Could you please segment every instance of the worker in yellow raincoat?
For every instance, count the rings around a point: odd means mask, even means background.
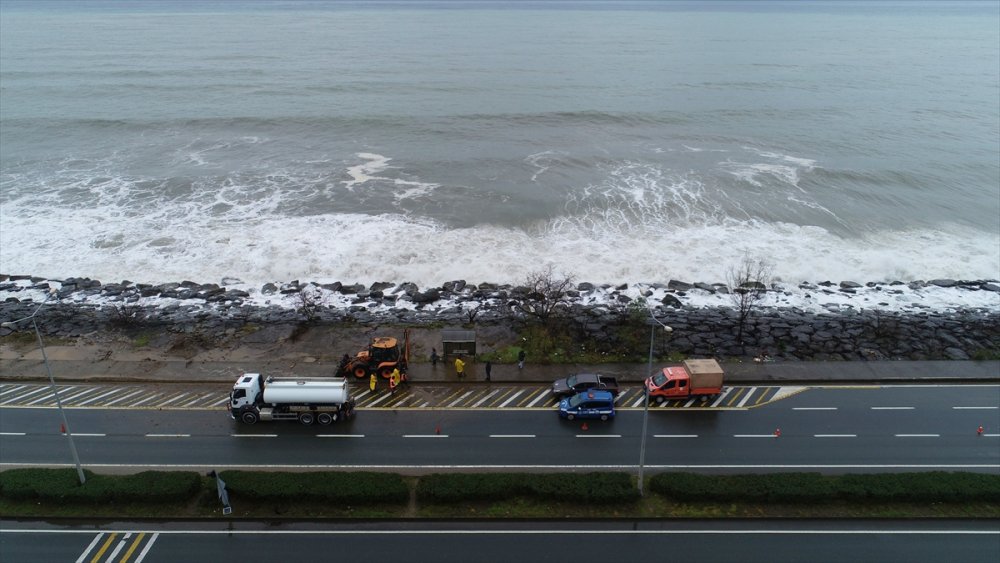
[[[375,373],[372,373],[370,377],[370,382],[369,384],[370,390],[373,394],[374,393],[377,387],[377,377]]]
[[[465,364],[460,355],[456,359],[454,364],[457,375],[460,379],[464,377],[464,370]]]

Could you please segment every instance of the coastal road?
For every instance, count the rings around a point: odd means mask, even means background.
[[[350,554],[349,558],[373,562],[560,561],[663,561],[668,553],[670,559],[696,562],[709,561],[779,562],[902,561],[913,563],[942,561],[989,562],[1000,560],[1000,532],[996,521],[920,521],[866,520],[837,521],[810,520],[784,521],[633,521],[611,520],[576,522],[418,522],[283,524],[245,522],[163,525],[133,523],[80,527],[58,527],[37,523],[0,523],[0,553],[10,560],[24,563],[73,561],[153,563],[183,561],[313,561],[318,554]]]
[[[552,410],[438,409],[373,409],[361,411],[353,422],[325,427],[282,423],[237,424],[222,410],[85,409],[71,409],[68,415],[83,465],[96,470],[120,468],[313,468],[376,469],[417,472],[475,469],[528,470],[636,470],[643,417],[642,409],[623,409],[614,422],[561,422]],[[762,407],[748,410],[669,410],[650,413],[645,462],[647,470],[682,470],[756,472],[802,470],[832,472],[955,470],[1000,473],[1000,385],[952,386],[948,385],[813,389]],[[58,413],[52,408],[0,408],[0,467],[69,464],[66,438],[60,434]]]

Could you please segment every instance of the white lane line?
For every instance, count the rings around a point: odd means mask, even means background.
[[[528,409],[532,407],[538,402],[544,398],[548,396],[549,389],[543,389],[536,398],[527,405]]]
[[[172,397],[161,403],[154,405],[156,407],[163,407],[175,401],[178,401],[193,394],[190,392],[185,392],[178,395]]]
[[[51,392],[51,387],[47,386],[44,386],[27,392],[18,396],[12,397],[2,402],[0,402],[0,406],[9,404],[13,402],[23,400],[31,396],[48,391]]]
[[[146,434],[145,436],[150,438],[165,437],[190,437],[190,434]]]
[[[158,538],[159,532],[157,532],[152,535],[152,537],[147,541],[145,546],[135,561],[135,563],[141,563],[144,559],[148,553],[156,539]]]
[[[218,406],[229,402],[230,398],[227,396],[215,402],[210,404],[209,406]]]
[[[54,401],[55,397],[55,394],[50,392],[49,394],[41,396],[34,400],[25,404],[25,406],[32,406],[42,402],[50,400]]]
[[[699,436],[695,434],[683,435],[668,435],[658,434],[653,436],[656,438],[696,438]]]
[[[194,399],[180,406],[183,407],[189,407],[206,400],[218,395],[214,392],[210,392],[198,396]],[[228,396],[227,398],[224,400],[228,400]]]
[[[75,563],[83,563],[87,558],[89,554],[103,537],[106,533],[102,532],[97,534],[92,542],[87,547],[84,551],[76,561]]]
[[[895,434],[896,437],[940,437],[940,435],[938,434]]]
[[[819,438],[853,438],[858,436],[855,434],[815,434],[814,437]]]
[[[465,393],[446,406],[448,407],[452,407],[459,403],[474,392],[474,390],[470,390]]]
[[[879,407],[872,406],[870,410],[913,410],[916,408],[912,406],[877,406]]]
[[[697,397],[693,397],[683,405],[685,408],[689,407],[694,404],[694,403],[697,399]]]
[[[983,434],[980,436],[987,437],[1000,437],[1000,434]]]
[[[315,437],[324,438],[363,438],[366,436],[363,434],[320,434]]]
[[[734,388],[732,387],[727,387],[720,395],[709,407],[717,407],[730,393]]]
[[[404,438],[446,438],[450,437],[446,434],[435,434],[431,435],[403,435]]]
[[[259,438],[257,437],[265,438],[263,437],[270,438],[274,438],[278,436],[277,434],[231,434],[231,437],[252,438]]]
[[[121,390],[117,389],[112,389],[112,390],[100,395],[94,397],[87,400],[74,406],[83,406],[91,403],[113,394],[117,393]]]
[[[577,434],[576,437],[579,438],[621,438],[621,434],[607,434],[603,435],[599,434]]]
[[[645,399],[645,393],[640,393],[638,397],[634,403],[629,406],[635,408],[636,407],[643,403]]]
[[[145,392],[145,390],[141,389],[118,398],[103,405],[104,407],[108,407],[120,402],[127,400],[137,395],[141,394]]]
[[[746,434],[738,434],[733,437],[740,438],[776,438],[777,436],[773,434],[754,435]]]
[[[75,437],[106,437],[106,434],[102,433],[80,433],[74,432],[71,434]]]
[[[738,408],[743,408],[747,402],[755,392],[757,389],[757,387],[751,387],[751,388],[741,401],[737,405]]]
[[[838,410],[838,407],[795,407],[791,410],[800,411],[833,411]]]
[[[157,393],[146,398],[131,405],[131,407],[137,407],[145,403],[153,400],[162,398],[162,394]]]
[[[385,393],[383,396],[372,402],[364,406],[367,408],[369,407],[373,407],[378,404],[394,396],[388,393]]]
[[[840,536],[863,535],[941,535],[1000,536],[1000,531],[993,529],[954,530],[948,529],[845,529],[841,530],[805,529],[660,529],[639,530],[623,529],[604,530],[540,529],[467,529],[415,530],[402,529],[384,530],[360,530],[351,528],[346,530],[328,529],[292,530],[219,530],[187,529],[165,530],[154,533],[154,538],[161,534],[174,535],[200,535],[204,536],[221,535],[324,535],[328,536],[369,535],[375,536],[391,534],[420,535],[578,535],[652,535],[675,536],[687,534],[708,535],[746,535],[750,536],[771,535],[827,535]],[[16,529],[0,529],[0,533],[15,534],[77,534],[94,533],[90,530],[60,529]],[[135,562],[140,563],[143,554]]]
[[[60,400],[64,403],[68,403],[73,400],[87,395],[95,392],[99,393],[104,388],[100,387],[90,387],[92,388],[87,388],[75,394],[68,396],[64,394],[60,391]]]
[[[492,434],[488,437],[493,438],[534,438],[537,436],[533,434],[520,435],[512,434],[507,435],[503,434]]]
[[[1000,407],[996,406],[953,406],[952,409],[961,410],[979,410],[994,409],[992,410],[1000,409]]]
[[[25,385],[19,385],[8,388],[3,388],[7,385],[2,385],[4,386],[0,386],[0,395],[2,395],[15,392],[27,386]]]
[[[25,436],[26,434],[27,433],[21,432],[0,432],[0,436]]]
[[[206,467],[215,467],[227,469],[268,470],[301,469],[372,470],[447,470],[467,469],[471,470],[494,469],[507,471],[528,469],[591,470],[634,470],[638,468],[638,464],[566,464],[562,465],[548,464],[422,464],[418,465],[396,464],[235,464],[219,460],[215,463],[181,464],[147,463],[143,464],[130,463],[124,464],[87,463],[87,468],[128,469],[142,468],[157,469],[198,469]],[[648,464],[643,467],[653,470],[698,469],[902,469],[928,469],[951,470],[983,469],[1000,470],[1000,464],[988,464]],[[27,463],[16,463],[0,461],[0,468],[10,468],[31,466]],[[74,468],[75,464],[71,463],[46,463],[45,467],[61,467]]]
[[[497,389],[489,393],[473,405],[472,408],[476,408],[480,406],[485,402],[498,393],[501,390]]]
[[[128,542],[132,535],[132,532],[125,533],[120,540],[113,552],[108,556],[107,561],[115,561],[118,554],[124,547]]]
[[[499,408],[503,408],[505,407],[513,401],[519,396],[527,390],[523,389],[518,391],[509,398],[506,401],[499,405]]]

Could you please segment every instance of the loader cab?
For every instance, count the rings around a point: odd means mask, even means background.
[[[371,361],[376,364],[388,362],[397,362],[400,357],[397,340],[391,337],[376,337],[371,344],[369,352]]]

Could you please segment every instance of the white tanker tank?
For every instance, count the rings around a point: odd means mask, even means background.
[[[247,424],[253,424],[260,420],[296,420],[305,425],[316,423],[327,425],[340,420],[352,418],[354,414],[354,400],[350,398],[350,390],[346,378],[285,378],[271,377],[265,378],[260,374],[246,373],[237,380],[230,395],[229,409],[231,417]]]

